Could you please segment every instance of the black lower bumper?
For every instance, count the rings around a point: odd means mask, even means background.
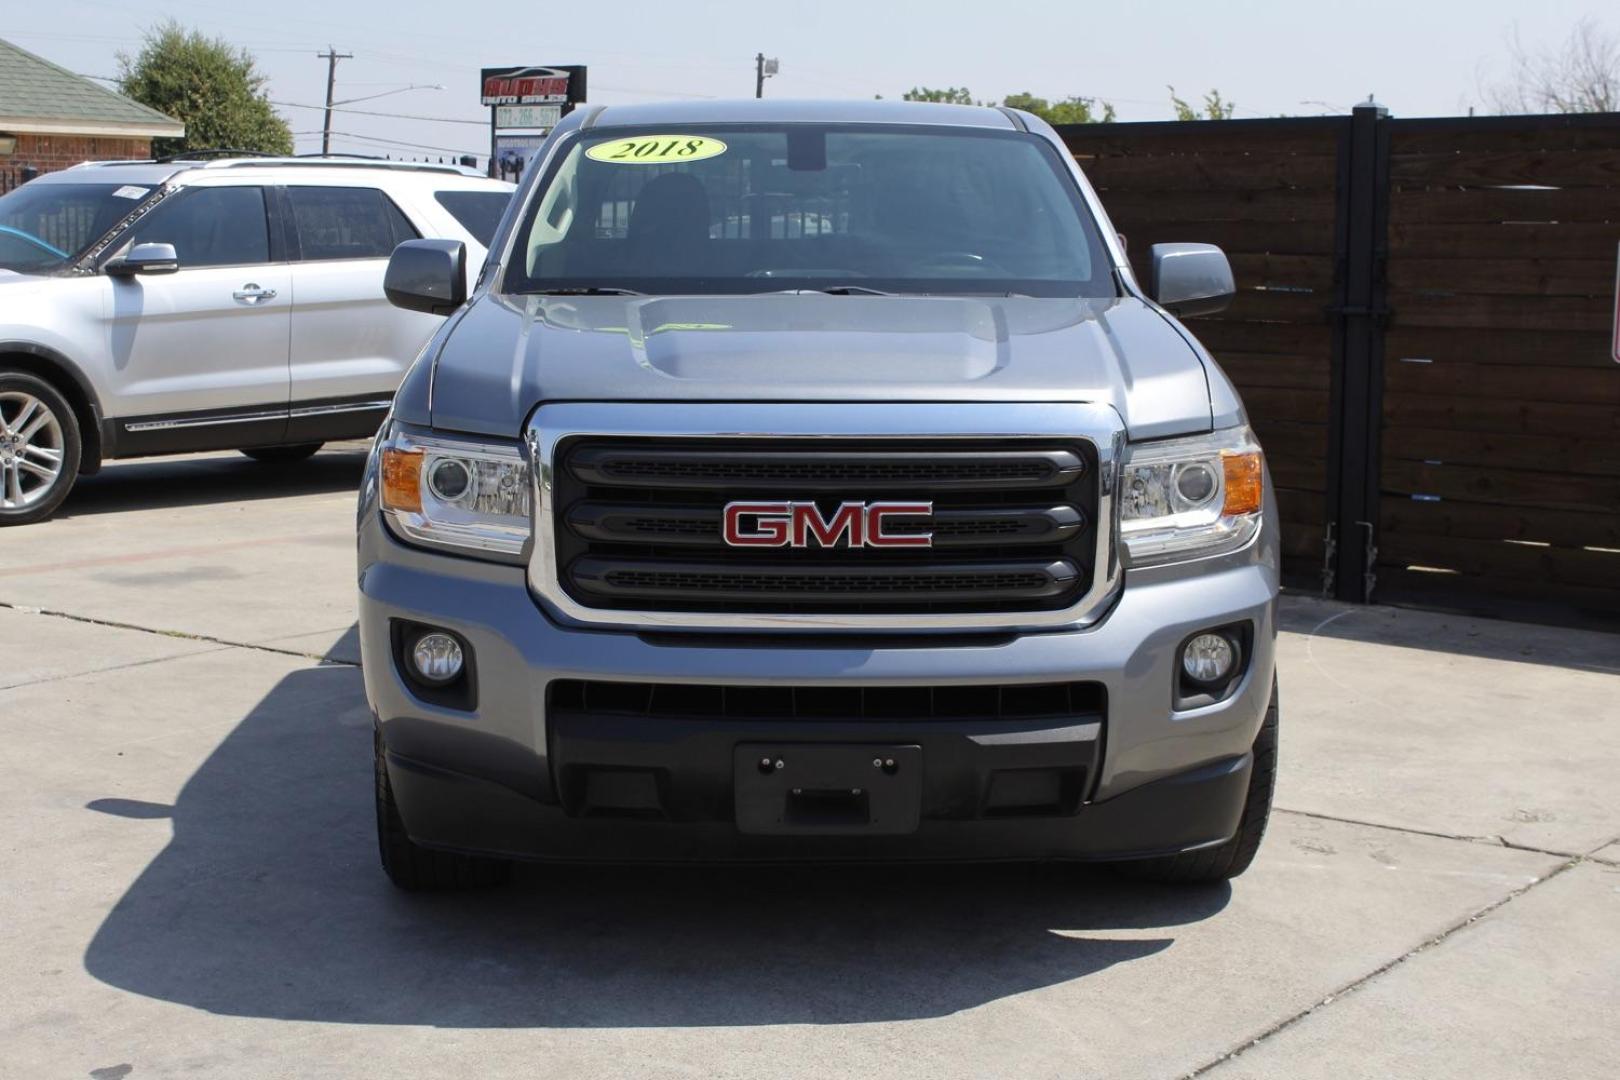
[[[1243,808],[1251,759],[1246,753],[1147,784],[1105,801],[1088,801],[1101,752],[1100,723],[1000,725],[992,732],[928,723],[883,728],[833,722],[783,728],[742,722],[657,723],[552,716],[549,765],[555,800],[388,750],[387,768],[407,834],[423,846],[528,859],[619,861],[779,861],[1121,859],[1182,851],[1223,842],[1234,833]]]

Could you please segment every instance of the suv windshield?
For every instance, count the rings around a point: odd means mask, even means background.
[[[29,182],[0,198],[0,268],[26,273],[48,273],[67,266],[140,204],[152,190],[150,186],[111,183]]]
[[[539,186],[521,225],[504,286],[508,292],[634,291],[648,293],[743,293],[809,289],[841,293],[1022,294],[1041,296],[1113,296],[1115,287],[1096,225],[1062,159],[1046,140],[1024,133],[924,126],[792,125],[682,125],[678,129],[593,131],[574,138]]]

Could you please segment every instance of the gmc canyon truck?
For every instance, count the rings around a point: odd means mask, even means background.
[[[375,797],[383,868],[401,888],[439,888],[499,881],[515,859],[728,860],[1074,859],[1107,861],[1156,880],[1207,883],[1240,874],[1255,856],[1269,814],[1276,757],[1277,514],[1264,461],[1230,381],[1176,317],[1219,310],[1234,290],[1226,257],[1204,244],[1155,245],[1141,283],[1094,191],[1051,127],[1022,111],[929,104],[745,102],[581,108],[538,151],[469,290],[460,242],[413,240],[395,250],[385,281],[392,302],[449,317],[408,372],[369,461],[359,505],[359,626],[375,734]]]

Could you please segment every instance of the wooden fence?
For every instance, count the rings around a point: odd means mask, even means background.
[[[1396,120],[1369,106],[1351,116],[1291,120],[1088,125],[1061,128],[1065,141],[1097,187],[1141,275],[1150,244],[1178,239],[1219,243],[1231,257],[1240,292],[1228,311],[1192,326],[1238,386],[1265,447],[1279,493],[1288,580],[1349,600],[1409,600],[1467,610],[1620,624],[1620,366],[1612,357],[1620,226],[1620,116]]]

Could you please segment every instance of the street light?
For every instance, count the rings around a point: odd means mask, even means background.
[[[361,102],[408,91],[421,89],[442,91],[447,88],[441,84],[414,84],[407,86],[356,98],[330,102],[329,107]]]
[[[324,155],[330,153],[330,140],[332,113],[334,107],[373,99],[410,90],[423,89],[444,90],[445,86],[438,84],[414,84],[379,93],[341,101],[334,101],[336,63],[339,59],[352,58],[352,54],[338,54],[330,45],[326,54],[316,54],[329,63],[324,116],[321,153]]]
[[[762,98],[765,78],[777,75],[779,71],[779,60],[774,58],[767,58],[761,53],[756,56],[756,98]]]

